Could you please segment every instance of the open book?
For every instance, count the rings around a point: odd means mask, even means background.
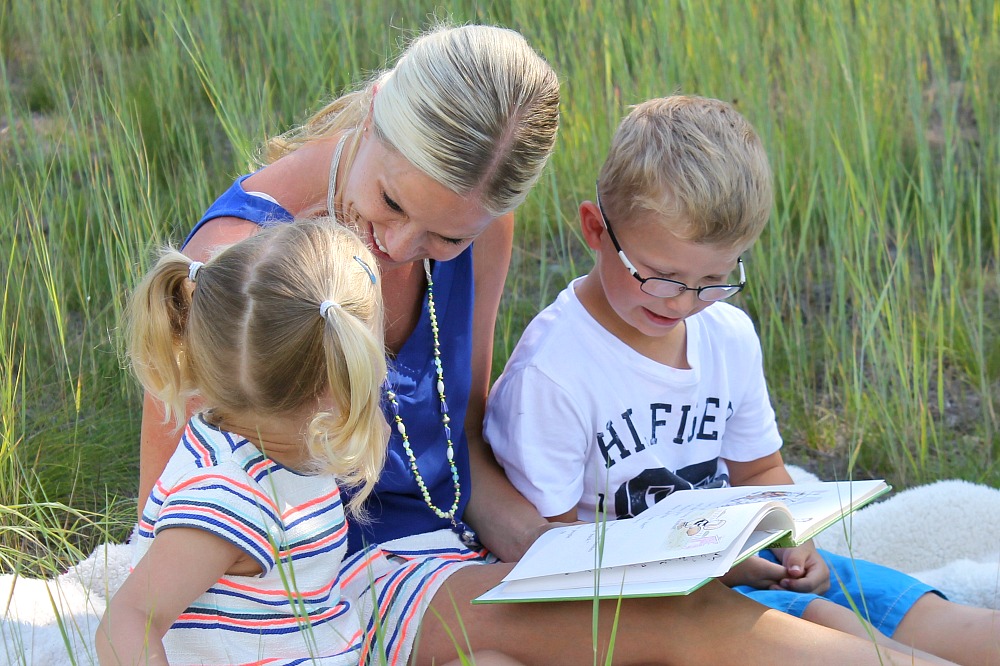
[[[499,585],[475,599],[472,603],[494,603],[678,595],[689,594],[714,577],[722,576],[737,564],[763,548],[799,545],[891,489],[883,480],[843,482],[820,482],[791,485],[733,487],[674,492],[635,518],[553,528],[541,536]]]

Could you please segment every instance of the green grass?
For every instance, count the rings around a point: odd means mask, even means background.
[[[951,476],[1000,487],[1000,317],[1000,103],[1000,13],[989,0],[896,3],[798,2],[708,3],[681,0],[663,3],[442,1],[434,5],[352,2],[68,2],[13,0],[0,4],[0,272],[5,276],[0,313],[0,570],[49,571],[103,539],[124,537],[135,507],[140,397],[120,358],[118,323],[125,295],[159,243],[180,239],[207,205],[250,165],[261,138],[287,128],[325,100],[391,59],[407,36],[427,25],[428,16],[500,23],[520,30],[555,66],[565,87],[561,135],[550,169],[520,211],[513,268],[498,325],[495,371],[499,370],[528,319],[591,262],[576,227],[576,204],[592,195],[594,178],[615,126],[629,104],[675,91],[730,100],[759,129],[774,166],[777,197],[772,223],[746,261],[750,285],[741,302],[759,325],[772,394],[792,462],[809,465],[827,477],[882,475],[899,488]]]

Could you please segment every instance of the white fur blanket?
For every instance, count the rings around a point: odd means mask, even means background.
[[[874,561],[907,572],[941,590],[955,602],[1000,609],[1000,490],[953,479],[898,492],[889,499],[856,512],[840,526],[831,527],[818,538],[819,545],[831,551]],[[57,666],[97,664],[92,638],[108,601],[129,572],[130,546],[107,543],[57,579],[40,580],[0,575],[0,607],[5,611],[0,619],[0,664]],[[796,482],[815,480],[814,476],[798,468],[789,468]]]
[[[89,556],[56,579],[40,580],[8,575],[0,576],[0,607],[4,612],[0,622],[0,664],[11,665],[68,666],[98,664],[94,647],[94,636],[108,601],[128,575],[132,548],[123,544],[103,544]]]
[[[833,552],[879,563],[907,573],[940,590],[954,602],[1000,610],[1000,489],[958,480],[944,480],[895,493],[888,499],[863,508],[821,534],[815,540],[819,546]],[[815,480],[815,476],[789,465],[796,482]]]

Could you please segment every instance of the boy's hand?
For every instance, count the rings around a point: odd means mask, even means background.
[[[809,592],[817,594],[822,594],[830,588],[830,571],[811,541],[798,547],[781,549],[771,549],[775,556],[782,563],[787,575],[779,580],[771,589],[785,589],[800,592]]]
[[[788,575],[784,566],[758,556],[748,558],[731,569],[720,580],[729,587],[744,585],[759,589],[785,589],[778,585]]]
[[[811,541],[796,548],[770,549],[781,564],[759,557],[751,557],[731,569],[720,581],[730,587],[745,585],[758,589],[785,590],[821,594],[830,588],[829,569]]]

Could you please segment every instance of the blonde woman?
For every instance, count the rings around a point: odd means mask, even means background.
[[[875,649],[863,641],[772,612],[717,584],[687,598],[638,600],[600,606],[600,627],[593,633],[593,606],[585,603],[472,606],[469,601],[497,583],[515,561],[550,524],[509,484],[482,438],[482,422],[491,369],[494,324],[511,253],[514,211],[536,182],[554,146],[558,122],[559,85],[556,75],[516,31],[472,25],[434,29],[416,38],[390,69],[324,108],[301,127],[267,143],[264,168],[237,181],[209,210],[188,238],[184,252],[201,260],[215,248],[255,234],[262,226],[325,213],[356,229],[369,246],[381,271],[390,380],[383,405],[392,430],[385,468],[365,506],[371,521],[351,524],[349,556],[366,560],[371,568],[370,588],[360,595],[359,604],[369,604],[363,659],[378,663],[441,663],[463,651],[498,650],[527,663],[588,663],[607,650],[614,620],[619,615],[614,663],[719,663],[766,659],[797,663],[879,663]],[[161,407],[151,398],[144,413],[140,491],[144,498],[175,443],[163,430]]]

